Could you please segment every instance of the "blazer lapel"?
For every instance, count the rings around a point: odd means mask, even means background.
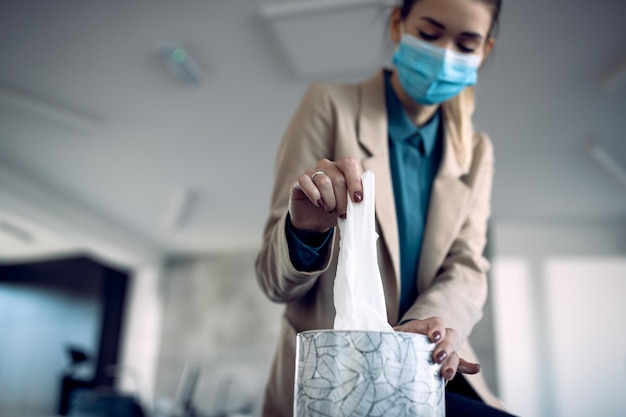
[[[399,242],[395,206],[393,192],[393,186],[389,164],[388,137],[388,126],[385,93],[384,72],[380,71],[376,75],[362,83],[359,87],[359,112],[357,122],[357,137],[361,146],[367,155],[363,160],[364,169],[375,172],[376,198],[376,217],[384,242],[393,262],[395,280],[399,282],[400,261],[399,256]]]
[[[395,279],[399,290],[400,262],[399,239],[391,173],[389,165],[388,134],[388,125],[385,98],[384,74],[382,70],[359,86],[357,126],[357,138],[366,155],[363,159],[363,168],[375,172],[376,194],[376,218],[385,244],[393,263]],[[455,132],[451,121],[443,112],[444,134],[444,152],[440,168],[433,184],[426,228],[423,241],[418,272],[418,284],[420,293],[429,286],[445,257],[451,241],[461,226],[463,210],[471,191],[462,178],[465,173],[459,164],[454,150]]]
[[[443,115],[444,129],[444,153],[439,171],[434,181],[430,201],[427,222],[422,247],[418,272],[418,288],[421,293],[430,285],[445,257],[454,235],[459,229],[463,218],[462,211],[470,194],[470,189],[462,178],[465,173],[458,162],[454,148],[455,130],[444,111]]]

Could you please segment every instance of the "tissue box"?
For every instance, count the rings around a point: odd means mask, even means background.
[[[344,416],[425,417],[445,417],[444,390],[444,381],[439,374],[440,366],[431,361],[434,345],[426,336],[412,333],[395,332],[347,331],[323,330],[302,332],[297,335],[296,368],[294,399],[294,417],[325,416],[340,417]]]

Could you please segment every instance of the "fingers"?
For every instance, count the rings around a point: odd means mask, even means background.
[[[336,213],[340,216],[345,216],[347,205],[347,195],[349,194],[354,202],[358,202],[362,201],[363,195],[361,177],[361,169],[357,160],[353,158],[345,158],[335,162],[326,159],[319,161],[316,167],[308,170],[297,179],[297,186],[315,206],[323,208],[330,213]]]
[[[480,372],[481,368],[480,364],[469,362],[459,357],[460,361],[457,369],[457,373],[458,372],[466,374],[475,374],[479,372]]]
[[[443,321],[437,317],[433,317],[423,320],[412,320],[399,326],[395,327],[395,330],[427,335],[432,343],[438,343],[446,337],[447,330],[444,325]]]
[[[440,341],[437,344],[433,352],[433,359],[438,363],[442,363],[454,352],[455,352],[458,341],[458,334],[454,329],[446,328],[444,335]]]
[[[460,359],[456,352],[452,352],[449,356],[447,360],[445,360],[442,364],[440,372],[441,376],[448,381],[452,380],[456,374]]]
[[[363,197],[361,178],[361,169],[357,160],[353,158],[345,158],[335,162],[325,159],[318,162],[315,168],[309,169],[299,176],[290,193],[289,213],[292,225],[298,229],[324,232],[336,225],[337,217],[345,218],[347,209],[348,193],[355,202],[361,201]]]
[[[359,164],[357,160],[353,158],[345,158],[337,162],[337,167],[343,174],[348,193],[354,202],[360,202],[363,198],[363,190],[361,178],[362,172]]]
[[[339,217],[345,218],[347,207],[348,196],[349,194],[354,202],[360,202],[363,198],[361,178],[361,170],[358,162],[353,158],[345,158],[333,163],[327,160],[318,162],[318,167],[326,175],[319,175],[314,177],[313,181],[320,191],[323,201],[327,210],[336,212]]]
[[[323,174],[317,175],[312,179],[312,182],[317,189],[319,191],[324,209],[329,213],[335,213],[341,205],[342,201],[345,206],[345,195],[346,191],[345,180],[342,173],[329,161],[326,161],[330,163],[324,168],[320,167],[320,170],[315,172],[323,172]],[[345,214],[345,210],[339,213],[341,214]]]
[[[428,336],[432,342],[436,344],[432,354],[432,360],[436,363],[441,365],[441,369],[440,373],[443,378],[449,381],[454,378],[455,374],[459,372],[467,374],[474,374],[480,372],[480,365],[466,361],[458,356],[456,352],[456,348],[458,344],[458,334],[454,329],[445,327],[443,322],[438,316],[423,320],[413,320],[393,328],[397,331],[402,331],[423,334]]]
[[[458,333],[453,329],[447,327],[445,336],[440,343],[438,343],[433,352],[433,360],[437,363],[442,365],[440,375],[448,381],[452,380],[457,372],[469,374],[474,374],[480,372],[480,366],[481,365],[469,362],[459,357],[456,351],[456,347],[458,343]]]
[[[301,200],[303,195],[307,199],[314,205],[319,208],[323,207],[323,203],[320,192],[314,184],[312,179],[306,174],[302,174],[298,179],[292,190],[291,197],[293,199]]]
[[[448,359],[442,363],[441,369],[440,373],[442,377],[448,381],[452,380],[455,376],[457,372],[465,374],[475,374],[479,372],[481,368],[479,364],[469,362],[459,357],[457,353],[453,352]]]
[[[456,352],[456,348],[458,341],[458,334],[454,329],[446,328],[444,335],[433,351],[432,357],[434,362],[442,365],[441,370],[441,376],[448,380],[448,381],[452,379],[456,373],[459,362],[459,358]]]

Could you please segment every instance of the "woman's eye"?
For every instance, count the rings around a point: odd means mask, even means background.
[[[420,31],[419,33],[420,35],[424,40],[431,41],[435,40],[438,37],[435,35],[430,34]]]
[[[466,45],[460,44],[459,43],[458,47],[461,52],[466,53],[473,53],[475,52],[475,48],[464,46]]]

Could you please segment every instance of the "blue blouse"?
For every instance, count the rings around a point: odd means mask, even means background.
[[[440,109],[425,125],[419,127],[409,118],[391,85],[390,79],[391,73],[386,71],[386,103],[388,119],[389,152],[399,236],[400,248],[401,295],[400,304],[400,318],[417,299],[417,272],[427,217],[432,185],[440,164],[443,151]]]

